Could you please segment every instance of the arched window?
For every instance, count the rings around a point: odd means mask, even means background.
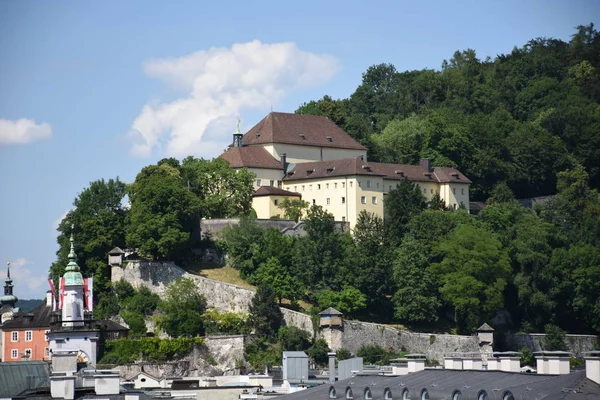
[[[408,389],[404,389],[402,393],[402,400],[411,400],[410,397],[410,393]]]
[[[423,389],[421,393],[421,400],[430,400],[430,397],[428,392],[427,389]]]
[[[370,388],[366,387],[364,391],[364,399],[367,400],[372,400],[372,394]]]
[[[384,391],[384,400],[393,400],[392,393],[390,389],[388,388],[387,387]]]
[[[515,398],[513,394],[509,391],[506,391],[503,396],[503,400],[515,400]]]
[[[337,394],[335,388],[332,386],[331,385],[329,392],[329,399],[337,399]]]
[[[462,394],[459,390],[455,390],[452,395],[452,400],[458,400],[462,399]]]
[[[352,400],[353,398],[353,394],[352,390],[350,386],[349,385],[346,389],[345,398],[347,400]]]
[[[489,397],[486,391],[485,390],[481,390],[478,395],[477,399],[480,400],[489,400]]]

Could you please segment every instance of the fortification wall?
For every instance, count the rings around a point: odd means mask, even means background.
[[[546,334],[536,333],[519,333],[515,334],[508,334],[506,338],[507,344],[511,349],[518,351],[521,347],[526,346],[532,349],[534,352],[543,350],[543,341]],[[598,343],[598,336],[590,335],[586,335],[566,334],[565,343],[567,347],[567,351],[571,352],[577,358],[582,358],[584,353],[594,350],[595,347]]]
[[[400,351],[407,351],[411,353],[424,353],[429,360],[436,360],[441,363],[444,357],[454,352],[470,352],[491,351],[486,347],[482,349],[479,345],[479,340],[477,336],[466,336],[442,334],[416,333],[406,331],[383,325],[357,321],[351,321],[343,320],[343,330],[331,329],[324,329],[321,334],[328,342],[332,349],[345,348],[355,354],[365,345],[378,345],[387,350]]]

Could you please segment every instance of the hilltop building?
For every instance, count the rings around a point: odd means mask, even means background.
[[[233,143],[220,157],[229,162],[231,168],[237,169],[246,168],[256,176],[253,206],[259,218],[267,219],[284,213],[277,207],[283,199],[300,197],[312,205],[318,205],[334,215],[336,221],[347,221],[353,228],[360,212],[364,210],[384,217],[384,198],[401,180],[407,179],[418,185],[426,198],[430,199],[437,193],[449,208],[457,209],[462,206],[469,210],[469,186],[471,181],[456,169],[447,167],[432,167],[430,160],[424,159],[417,165],[409,165],[368,162],[366,149],[326,117],[320,116],[271,112],[245,134],[240,133],[239,126],[233,136]]]

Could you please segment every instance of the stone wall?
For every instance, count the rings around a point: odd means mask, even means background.
[[[534,352],[543,350],[542,344],[545,334],[537,333],[518,333],[516,334],[507,334],[506,339],[507,344],[510,349],[517,351],[524,346],[531,348]],[[593,335],[586,335],[566,334],[565,343],[567,346],[567,351],[571,352],[577,358],[582,358],[584,353],[593,350],[598,343],[598,337]]]
[[[355,354],[365,345],[378,345],[387,350],[400,351],[404,350],[413,353],[423,353],[430,360],[436,360],[441,363],[444,357],[454,352],[476,352],[492,350],[487,348],[480,348],[478,336],[465,336],[442,334],[416,333],[405,331],[382,325],[357,321],[351,321],[343,320],[343,329],[322,329],[322,336],[327,340],[330,347],[335,350],[345,348]]]
[[[166,286],[178,278],[183,277],[188,278],[194,281],[199,291],[206,297],[208,306],[219,312],[249,313],[249,306],[256,291],[188,273],[171,262],[154,262],[133,260],[121,267],[113,265],[111,280],[116,282],[123,278],[128,281],[136,288],[147,286],[151,291],[160,295],[164,293]],[[286,325],[295,326],[308,332],[313,336],[314,332],[311,316],[287,309],[281,308]]]

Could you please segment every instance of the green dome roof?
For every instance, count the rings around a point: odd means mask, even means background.
[[[79,267],[76,261],[77,256],[74,250],[74,239],[72,233],[70,238],[71,246],[70,251],[68,256],[69,260],[64,276],[65,280],[65,286],[71,286],[82,285],[84,284],[82,275]]]

